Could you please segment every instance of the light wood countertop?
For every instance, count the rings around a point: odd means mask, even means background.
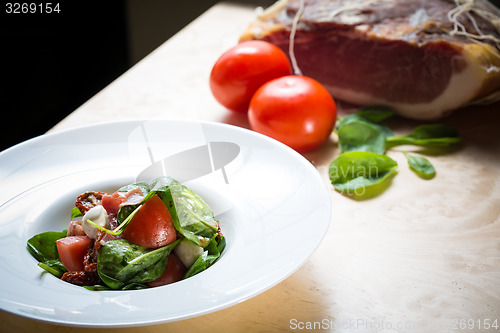
[[[332,216],[330,228],[321,245],[304,265],[287,279],[259,295],[227,309],[188,320],[151,326],[106,329],[105,332],[236,332],[307,331],[307,325],[321,325],[319,331],[352,332],[450,332],[460,328],[461,323],[475,320],[475,330],[487,322],[500,324],[500,109],[498,105],[460,110],[445,120],[449,124],[457,127],[465,139],[460,149],[445,155],[428,157],[437,168],[437,176],[429,181],[418,178],[407,167],[404,155],[394,149],[387,154],[399,163],[399,171],[388,190],[372,200],[354,201],[335,192],[331,186]],[[53,132],[93,123],[140,118],[207,120],[248,127],[245,117],[231,113],[215,102],[209,90],[208,77],[213,64],[224,51],[235,44],[239,36],[254,17],[253,8],[221,2],[213,7],[52,128]],[[97,329],[57,326],[0,312],[1,332],[71,333],[101,331]],[[328,163],[339,154],[333,133],[331,140],[318,150],[306,156],[316,167],[328,185]],[[395,123],[396,131],[405,132],[417,123],[399,119]]]

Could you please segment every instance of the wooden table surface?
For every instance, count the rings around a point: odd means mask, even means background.
[[[312,331],[311,326],[323,331],[348,332],[452,332],[464,327],[467,332],[500,330],[500,108],[499,104],[482,107],[471,107],[458,111],[442,121],[459,128],[465,143],[449,154],[428,156],[437,169],[437,177],[428,181],[420,179],[408,169],[402,152],[393,149],[387,153],[399,163],[399,170],[390,187],[381,195],[370,200],[354,201],[335,192],[331,186],[332,214],[330,228],[321,245],[298,271],[268,291],[232,307],[199,317],[177,322],[141,327],[105,329],[106,332],[237,332]],[[140,118],[207,120],[248,127],[246,118],[229,112],[215,102],[209,90],[208,78],[212,65],[224,51],[235,44],[239,36],[254,17],[253,8],[223,2],[213,7],[56,125],[50,133],[86,124],[117,120]],[[0,312],[0,332],[91,332],[100,330],[58,326]],[[305,156],[318,170],[325,182],[329,184],[327,170],[329,162],[339,154],[333,133],[330,140],[318,150]],[[397,118],[392,124],[396,133],[406,133],[418,123]],[[340,116],[349,108],[340,106]]]

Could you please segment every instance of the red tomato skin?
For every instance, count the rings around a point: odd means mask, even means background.
[[[84,266],[83,261],[85,256],[87,252],[92,239],[87,236],[69,236],[57,240],[56,244],[59,256],[61,261],[68,271],[84,271]]]
[[[122,234],[123,238],[135,244],[151,248],[157,248],[165,246],[175,241],[176,239],[176,232],[171,215],[166,206],[158,195],[154,195],[145,202],[132,218]]]
[[[176,282],[182,280],[187,271],[187,269],[177,257],[174,253],[170,253],[168,259],[166,268],[163,274],[158,278],[148,283],[149,287],[156,287],[165,285]]]
[[[211,72],[209,81],[212,94],[219,103],[232,111],[242,113],[246,113],[251,99],[256,90],[265,83],[273,79],[283,76],[290,75],[292,72],[291,66],[287,56],[280,48],[268,42],[258,40],[242,42],[225,52],[216,62]]]
[[[335,125],[337,113],[335,102],[327,90],[316,80],[303,76],[290,75],[273,80],[263,85],[254,95],[250,103],[248,116],[251,129],[275,139],[287,145],[300,153],[306,153],[318,148],[329,138]]]

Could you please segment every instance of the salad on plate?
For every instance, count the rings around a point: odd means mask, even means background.
[[[28,250],[41,268],[64,281],[93,290],[122,290],[141,289],[162,286],[188,278],[201,272],[210,267],[221,255],[226,243],[225,239],[211,209],[202,198],[187,186],[170,177],[160,177],[151,181],[135,183],[122,187],[113,193],[97,192],[85,192],[77,197],[67,230],[59,232],[49,231],[35,235],[26,242]]]

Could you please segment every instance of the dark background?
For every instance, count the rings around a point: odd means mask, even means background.
[[[0,133],[0,151],[25,140],[44,133],[170,37],[219,1],[213,0],[87,0],[59,1],[61,12],[57,14],[6,14],[6,6],[0,9],[0,59],[2,87],[0,93],[1,128]],[[235,0],[246,5],[269,7],[275,0]]]
[[[0,51],[2,87],[0,91],[1,128],[0,133],[0,151],[35,136],[41,135],[81,105],[149,53],[205,11],[219,1],[213,0],[122,0],[88,1],[60,1],[61,13],[45,14],[6,14],[6,7],[1,7],[0,22]],[[234,1],[252,6],[269,6],[274,0],[242,0]]]

